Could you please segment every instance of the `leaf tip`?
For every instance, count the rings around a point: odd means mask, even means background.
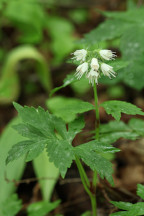
[[[13,105],[18,112],[19,112],[19,109],[20,111],[23,107],[19,104],[15,102],[13,102]]]

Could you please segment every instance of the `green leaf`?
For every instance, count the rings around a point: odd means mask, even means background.
[[[134,25],[133,26],[128,28],[123,35],[121,39],[121,43],[120,48],[122,52],[124,58],[129,60],[134,59],[139,59],[139,58],[144,52],[144,42],[143,38],[144,32],[144,28],[142,26]],[[134,33],[133,35],[133,31],[137,32],[137,37]]]
[[[70,168],[72,162],[75,158],[73,152],[73,148],[66,140],[62,140],[54,139],[52,140],[50,140],[47,145],[47,150],[50,161],[50,162],[54,162],[55,166],[59,168],[61,175],[64,179],[67,169]]]
[[[7,164],[11,161],[15,160],[26,154],[26,159],[24,160],[28,161],[32,160],[36,157],[43,151],[45,147],[46,141],[42,141],[42,140],[38,142],[34,141],[27,140],[23,141],[22,141],[13,146],[11,150],[9,151],[8,156],[6,161],[6,165]]]
[[[116,72],[122,69],[123,68],[124,68],[130,63],[127,61],[125,61],[121,59],[113,61],[110,61],[108,64],[113,67],[115,72]]]
[[[68,133],[69,139],[72,143],[72,141],[76,135],[77,134],[81,132],[82,128],[84,128],[85,124],[83,116],[79,116],[78,118],[68,124]]]
[[[17,194],[14,194],[12,195],[5,200],[5,202],[3,202],[2,211],[3,212],[2,216],[14,216],[21,210],[22,206],[22,201],[18,199],[18,198]]]
[[[111,216],[117,216],[121,215],[128,216],[139,216],[144,214],[144,203],[142,202],[137,203],[135,204],[120,202],[120,204],[119,206],[119,202],[113,202],[115,201],[111,202],[116,206],[122,208],[120,209],[128,208],[128,211],[121,212],[117,212],[110,215]]]
[[[102,154],[107,154],[108,152],[113,153],[114,153],[120,150],[108,145],[107,141],[106,143],[102,142],[104,143],[94,140],[76,147],[75,148],[76,155],[77,155],[93,170],[98,170],[96,171],[100,174],[101,178],[105,178],[104,177],[113,185],[113,180],[112,175],[113,171],[111,162],[110,162],[102,156],[104,155]]]
[[[8,155],[6,162],[8,163],[26,154],[26,161],[32,160],[40,154],[45,148],[48,153],[49,158],[50,162],[53,162],[60,172],[63,178],[65,175],[67,170],[71,165],[72,162],[75,158],[72,145],[72,141],[77,133],[79,133],[84,126],[84,122],[79,119],[77,119],[68,126],[69,130],[67,131],[65,123],[60,119],[46,111],[40,107],[36,109],[32,107],[26,107],[28,106],[23,107],[16,103],[13,103],[23,121],[23,124],[17,125],[15,129],[29,139],[21,142],[13,146]]]
[[[34,172],[35,170],[36,175],[39,179],[45,177],[43,178],[47,178],[46,179],[42,181],[39,181],[39,182],[41,189],[44,201],[45,200],[46,200],[50,201],[55,185],[59,177],[59,171],[55,166],[53,163],[49,162],[49,159],[45,151],[38,156],[38,157],[33,160]]]
[[[136,9],[136,5],[137,6],[135,1],[133,0],[127,0],[127,7],[129,10],[132,9]]]
[[[139,135],[142,136],[144,136],[144,120],[140,119],[139,119],[134,118],[130,120],[128,124],[131,129]]]
[[[12,126],[21,122],[20,119],[16,118],[17,119],[14,119],[8,124],[0,138],[0,167],[1,165],[0,172],[0,183],[1,187],[0,192],[0,215],[2,215],[2,209],[3,203],[6,199],[10,197],[10,196],[16,189],[15,185],[11,183],[8,184],[5,179],[5,174],[10,181],[14,179],[17,180],[19,180],[22,176],[25,166],[24,158],[23,157],[19,159],[15,162],[15,161],[10,164],[6,167],[5,164],[5,160],[7,156],[9,149],[12,148],[13,145],[18,142],[24,140],[24,138],[18,134],[15,130],[12,129]]]
[[[139,126],[143,126],[144,122],[143,120],[137,119],[131,119],[127,126],[124,122],[120,121],[119,122],[115,121],[110,121],[109,123],[105,124],[101,124],[100,127],[100,140],[105,142],[108,141],[109,143],[113,143],[114,142],[120,138],[122,137],[126,139],[136,140],[138,138],[142,135],[144,134],[143,128],[137,127],[137,126],[140,121],[141,125]],[[134,129],[133,127],[134,125]]]
[[[63,81],[63,85],[59,87],[54,88],[50,93],[50,95],[51,97],[54,93],[67,86],[74,82],[78,81],[78,78],[77,80],[76,76],[73,75],[75,74],[71,74],[67,75],[67,76]]]
[[[44,216],[46,215],[57,207],[60,203],[59,199],[58,201],[56,201],[52,203],[46,201],[42,201],[34,203],[33,203],[27,208],[28,216]]]
[[[109,86],[107,90],[107,91],[109,98],[117,99],[118,98],[124,98],[125,94],[126,94],[126,90],[125,90],[124,86],[120,85],[116,85],[112,86]]]
[[[110,40],[121,36],[125,30],[129,27],[130,23],[128,23],[122,20],[114,19],[109,19],[107,20],[98,26],[98,27],[87,34],[85,34],[85,39],[84,41],[88,43],[97,43],[101,41]]]
[[[140,184],[138,184],[137,187],[137,195],[140,196],[143,200],[144,198],[144,185]]]
[[[73,34],[74,34],[74,27],[72,23],[67,19],[65,19],[59,16],[51,16],[53,15],[49,16],[48,17],[46,21],[46,27],[48,30],[49,35],[50,33],[51,40],[50,47],[54,55],[53,62],[54,65],[58,65],[63,61],[66,56],[74,50],[75,46]]]
[[[91,212],[89,211],[87,211],[85,212],[80,216],[91,216]]]
[[[135,89],[140,90],[144,87],[144,78],[143,74],[144,62],[143,57],[144,59],[144,55],[143,54],[140,58],[140,55],[138,60],[132,60],[130,64],[129,63],[128,67],[124,68],[122,72],[122,76],[121,81],[122,79],[124,83],[129,86]]]
[[[18,98],[20,91],[20,87],[19,78],[17,72],[17,66],[21,60],[28,59],[32,59],[37,61],[37,72],[40,80],[44,88],[48,91],[50,91],[51,87],[51,79],[47,63],[43,57],[34,47],[30,46],[21,46],[14,49],[9,53],[1,71],[2,72],[1,76],[0,85],[0,104],[5,104],[10,103]]]
[[[117,74],[115,78],[111,79],[108,78],[110,77],[102,76],[99,80],[99,82],[103,84],[112,85],[113,85],[119,82],[124,80],[124,74],[123,72],[126,67],[127,69],[127,65],[130,63],[127,61],[125,61],[121,59],[122,60],[110,61],[109,64],[110,65],[114,68],[115,73],[116,71],[117,73]]]
[[[144,214],[144,202],[139,202],[135,204],[130,203],[126,202],[121,202],[111,201],[112,204],[118,208],[124,210],[128,210],[126,211],[122,211],[114,213],[113,213],[109,216],[140,216]],[[144,198],[144,186],[140,184],[138,184],[137,187],[137,195],[139,195],[143,200]]]
[[[86,22],[87,19],[88,21],[88,13],[87,9],[77,8],[78,9],[70,10],[69,15],[70,17],[75,23],[80,24]]]
[[[118,208],[124,210],[130,210],[133,204],[128,202],[120,202],[112,201],[110,202]]]
[[[118,20],[125,21],[125,23],[129,22],[128,24],[132,23],[136,24],[134,23],[140,24],[138,23],[142,24],[142,20],[144,19],[144,7],[139,7],[141,8],[135,8],[130,10],[119,12],[114,12],[104,11],[103,14],[109,18],[120,19]]]
[[[58,96],[50,99],[48,99],[46,103],[51,112],[57,116],[57,117],[61,117],[65,122],[69,122],[73,121],[76,117],[78,113],[83,113],[88,111],[94,109],[94,106],[91,104],[87,102],[82,101],[78,99],[72,98],[68,98],[60,96]]]
[[[141,111],[141,109],[134,105],[123,101],[118,101],[114,100],[112,101],[108,101],[101,104],[101,105],[105,110],[108,113],[106,114],[110,114],[118,121],[119,121],[121,117],[121,113],[123,113],[131,115],[136,115],[136,114],[140,115],[144,115],[144,112]]]
[[[80,82],[74,82],[70,84],[70,86],[72,89],[76,94],[77,95],[83,95],[89,91],[91,87],[90,83],[89,85],[89,81],[86,77],[82,77],[79,81]]]
[[[4,16],[5,16],[12,21],[15,26],[19,28],[22,33],[21,37],[19,38],[20,42],[29,43],[37,43],[41,41],[42,37],[42,32],[44,24],[45,17],[44,15],[44,11],[42,5],[37,3],[37,0],[33,0],[33,2],[28,1],[30,0],[25,0],[24,2],[21,0],[19,1],[11,1],[6,4],[6,7],[4,11],[3,12]],[[16,12],[18,11],[19,13]],[[35,21],[36,19],[36,23]]]

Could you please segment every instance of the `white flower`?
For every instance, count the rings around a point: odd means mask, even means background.
[[[99,64],[97,59],[96,58],[92,58],[91,64],[91,68],[94,70],[98,71],[99,67]]]
[[[92,83],[93,86],[95,81],[96,84],[98,84],[98,80],[99,74],[98,72],[92,69],[91,69],[89,73],[87,75],[88,80],[89,78],[89,83]]]
[[[76,76],[79,80],[83,75],[83,74],[87,72],[88,70],[88,63],[86,62],[82,63],[84,64],[79,65],[76,69]]]
[[[84,62],[86,58],[87,52],[85,49],[80,49],[82,50],[77,50],[72,54],[74,54],[74,58],[78,61],[80,61]]]
[[[110,50],[100,50],[99,52],[102,58],[106,60],[111,60],[115,58],[116,57],[115,53]]]
[[[116,73],[113,71],[113,67],[107,64],[103,63],[101,65],[102,74],[103,72],[104,76],[108,76],[110,79],[112,75],[114,78]]]

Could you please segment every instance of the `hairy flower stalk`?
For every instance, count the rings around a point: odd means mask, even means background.
[[[100,50],[99,52],[101,57],[106,60],[112,60],[116,57],[115,53],[110,50]]]

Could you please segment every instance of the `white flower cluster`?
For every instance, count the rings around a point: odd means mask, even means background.
[[[92,51],[88,51],[84,49],[80,49],[82,50],[77,50],[72,54],[74,55],[73,59],[80,61],[81,64],[76,68],[76,76],[79,80],[85,73],[86,75],[86,76],[89,80],[90,84],[91,82],[93,86],[95,81],[96,84],[98,84],[98,79],[100,76],[101,72],[102,72],[104,76],[109,76],[107,77],[111,78],[111,76],[115,77],[116,73],[114,72],[113,67],[103,62],[103,60],[112,60],[116,57],[115,53],[110,50],[102,50],[96,51],[96,54],[97,58],[91,58],[92,55],[89,55],[90,52],[94,52]]]

